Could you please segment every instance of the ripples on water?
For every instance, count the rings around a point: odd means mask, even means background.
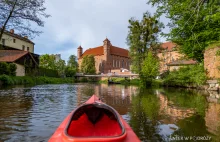
[[[130,125],[138,136],[143,141],[168,141],[170,136],[190,136],[207,135],[212,136],[212,140],[216,141],[220,140],[220,107],[219,100],[208,96],[202,96],[201,93],[197,92],[174,89],[169,90],[159,89],[152,89],[140,90],[139,88],[132,86],[126,87],[128,86],[113,85],[109,86],[105,85],[86,84],[64,85],[40,85],[32,87],[17,87],[10,89],[4,89],[0,90],[0,141],[43,141],[47,141],[66,116],[75,108],[87,100],[91,95],[96,94],[101,98],[101,100],[115,108]]]

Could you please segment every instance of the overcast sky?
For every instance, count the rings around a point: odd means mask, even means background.
[[[45,20],[45,26],[42,28],[43,34],[33,40],[35,43],[35,54],[61,54],[61,59],[67,60],[69,56],[73,54],[77,55],[77,48],[80,44],[82,46],[84,51],[89,48],[99,46],[103,44],[103,41],[107,36],[113,45],[124,48],[128,48],[126,43],[126,39],[128,32],[128,21],[131,17],[135,17],[137,19],[141,19],[144,12],[148,11],[154,13],[156,8],[152,8],[152,7],[146,4],[148,0],[46,0],[47,13],[53,16]],[[161,41],[165,41],[165,39],[161,39]]]

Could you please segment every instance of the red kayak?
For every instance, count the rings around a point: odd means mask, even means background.
[[[82,105],[77,108],[70,113],[61,124],[49,140],[49,142],[140,142],[139,138],[136,135],[131,128],[126,122],[118,113],[116,110],[102,102],[101,101],[97,96],[93,95],[89,100]]]

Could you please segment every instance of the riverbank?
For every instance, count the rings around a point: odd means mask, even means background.
[[[42,76],[38,77],[24,76],[22,77],[16,76],[0,75],[0,86],[3,85],[19,85],[36,84],[55,84],[70,83],[74,83],[74,78],[60,78],[46,77]]]

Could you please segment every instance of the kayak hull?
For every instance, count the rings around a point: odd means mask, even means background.
[[[115,111],[118,115],[122,125],[123,125],[124,129],[124,133],[121,134],[121,135],[113,137],[72,137],[68,135],[66,131],[67,127],[68,126],[72,116],[74,114],[75,110],[73,110],[64,120],[57,129],[54,134],[53,134],[49,140],[49,142],[138,142],[140,141],[138,137],[136,135],[131,128],[123,118]],[[104,104],[104,103],[100,101],[100,100],[97,96],[93,95],[85,104],[92,104],[97,103]]]

